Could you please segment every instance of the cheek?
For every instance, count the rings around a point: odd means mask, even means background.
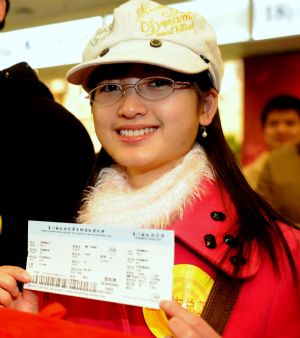
[[[300,123],[298,124],[297,124],[290,128],[291,129],[293,134],[299,134],[300,136]]]
[[[188,112],[183,110],[178,114],[172,115],[172,119],[170,121],[173,127],[169,129],[171,135],[169,135],[171,143],[183,146],[187,146],[189,148],[195,142],[199,127],[199,117],[195,111]]]
[[[172,101],[166,101],[165,104],[161,104],[160,107],[161,111],[164,111],[166,116],[170,116],[170,120],[176,120],[178,124],[178,122],[184,123],[186,125],[191,124],[195,124],[193,123],[199,124],[200,116],[200,112],[201,110],[199,101],[196,93],[192,92],[176,91],[171,98],[172,98]]]
[[[102,118],[105,116],[96,110],[92,110],[94,126],[95,131],[99,141],[102,145],[103,138],[107,129],[108,123],[108,119],[106,118]]]
[[[95,114],[93,114],[93,118],[94,128],[96,133],[99,139],[99,135],[98,134],[101,124],[99,120],[99,117]]]
[[[276,127],[266,127],[264,132],[266,137],[272,136],[276,131]]]

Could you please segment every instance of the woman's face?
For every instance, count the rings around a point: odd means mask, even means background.
[[[200,100],[195,88],[191,87],[174,91],[174,93],[166,98],[156,101],[148,101],[137,94],[134,88],[127,88],[124,96],[117,102],[109,106],[102,107],[93,102],[92,109],[96,133],[101,144],[116,163],[120,164],[125,168],[131,185],[137,188],[149,184],[154,180],[173,168],[190,149],[194,145],[199,126],[200,118],[203,105]],[[171,72],[155,67],[149,67],[134,65],[122,76],[110,75],[109,80],[114,80],[118,83],[125,84],[134,84],[139,80],[151,76],[162,76],[172,78]],[[102,78],[98,81],[107,80]]]

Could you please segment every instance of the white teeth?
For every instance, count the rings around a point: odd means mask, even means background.
[[[151,128],[147,128],[136,130],[126,130],[124,129],[120,130],[120,134],[123,136],[141,136],[145,134],[147,134],[152,132],[157,129],[152,127]]]

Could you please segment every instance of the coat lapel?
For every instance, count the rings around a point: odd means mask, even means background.
[[[237,216],[235,208],[227,193],[219,188],[216,182],[207,181],[201,182],[201,189],[205,188],[206,193],[201,199],[197,199],[187,206],[182,219],[175,222],[167,228],[174,230],[177,238],[181,240],[200,255],[231,276],[237,263],[238,239],[239,225],[237,221]],[[259,248],[257,243],[254,241],[245,248],[247,252],[251,252],[246,259],[241,262],[242,266],[240,271],[239,278],[249,278],[256,274],[259,268],[260,260]]]

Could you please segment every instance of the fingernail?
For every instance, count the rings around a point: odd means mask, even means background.
[[[24,272],[21,274],[21,278],[25,281],[30,281],[31,280],[31,276],[28,272]]]
[[[165,308],[169,308],[171,304],[171,302],[167,300],[163,300],[160,302],[161,303],[159,304]]]

